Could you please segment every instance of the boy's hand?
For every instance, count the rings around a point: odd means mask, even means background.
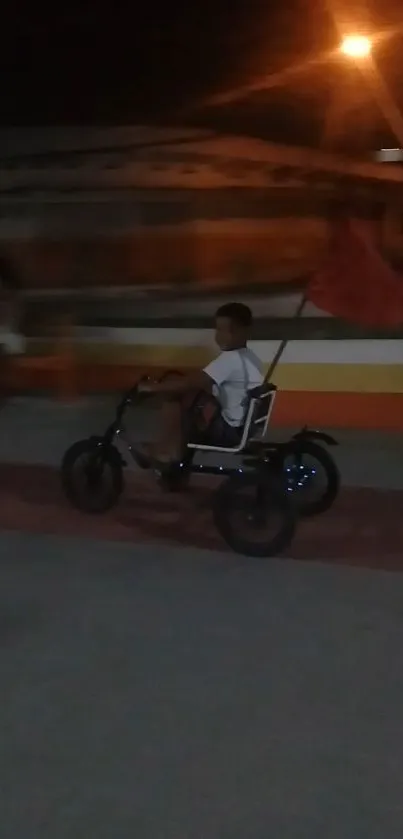
[[[203,371],[195,371],[187,375],[176,378],[168,378],[160,382],[150,381],[144,381],[139,383],[138,388],[138,393],[171,394],[183,394],[190,390],[204,390],[210,393],[213,383],[212,379]]]
[[[138,392],[141,393],[151,393],[155,392],[158,384],[152,381],[144,381],[139,383],[138,388]]]

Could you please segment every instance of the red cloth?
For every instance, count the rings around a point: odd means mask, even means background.
[[[363,326],[382,327],[397,327],[403,324],[403,278],[388,265],[374,243],[367,225],[358,219],[350,219],[339,224],[335,231],[329,254],[324,265],[313,276],[308,285],[306,294],[308,299],[318,307],[334,316]]]

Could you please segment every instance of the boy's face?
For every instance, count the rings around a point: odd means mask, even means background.
[[[223,351],[234,349],[244,346],[246,342],[246,330],[242,327],[236,324],[228,318],[224,317],[216,317],[216,325],[215,340],[219,348]]]

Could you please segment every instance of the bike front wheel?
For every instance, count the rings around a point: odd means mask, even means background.
[[[227,545],[236,553],[251,557],[262,558],[270,558],[281,554],[291,543],[296,531],[297,512],[286,491],[283,481],[264,471],[247,473],[236,473],[224,481],[215,495],[213,505],[213,513],[215,526]]]
[[[68,449],[64,456],[61,467],[61,479],[63,491],[71,504],[80,511],[92,514],[101,514],[113,508],[117,503],[124,487],[122,462],[118,450],[112,445],[105,445],[102,440],[89,438],[77,442]]]

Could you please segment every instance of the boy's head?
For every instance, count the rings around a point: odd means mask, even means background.
[[[221,306],[217,311],[215,316],[216,328],[215,340],[220,349],[224,351],[241,348],[245,346],[247,342],[252,324],[252,313],[248,306],[241,303],[233,302]]]

